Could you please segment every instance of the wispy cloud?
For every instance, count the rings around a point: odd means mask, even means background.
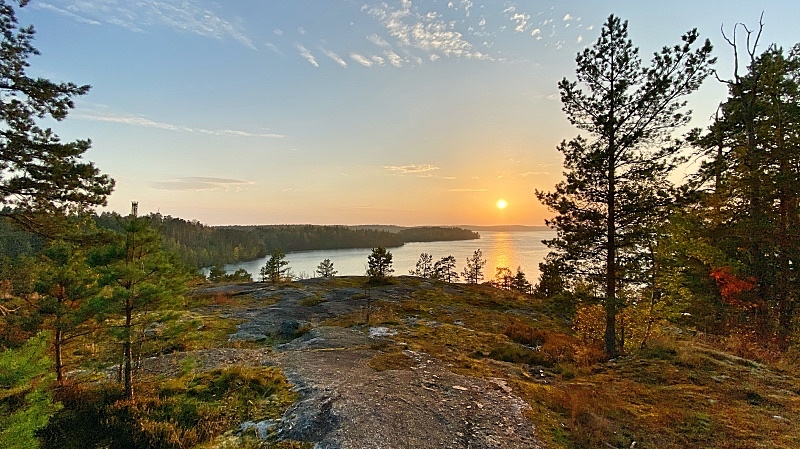
[[[32,6],[52,11],[85,23],[114,25],[135,31],[142,31],[150,27],[165,26],[181,31],[216,39],[232,39],[252,49],[257,49],[239,20],[226,20],[198,0],[139,0],[134,2],[126,0],[50,0],[46,1],[35,1]]]
[[[367,37],[367,40],[376,45],[377,46],[389,49],[393,48],[392,47],[390,43],[389,43],[384,39],[378,35],[376,34],[372,34]]]
[[[166,181],[153,182],[151,186],[156,189],[182,191],[232,190],[239,191],[243,190],[247,186],[255,183],[243,180],[224,178],[208,177],[182,177]]]
[[[102,25],[102,22],[88,18],[67,10],[63,9],[51,4],[42,2],[34,2],[32,5],[34,8],[51,11],[65,16],[75,20],[82,23],[93,25]]]
[[[298,51],[300,56],[307,60],[310,64],[316,67],[320,67],[316,59],[312,53],[304,46],[300,43],[295,43],[295,47]]]
[[[350,53],[350,58],[354,60],[356,62],[366,67],[370,67],[374,64],[373,63],[370,59],[362,55],[355,53]]]
[[[347,62],[336,53],[331,50],[328,50],[320,46],[319,49],[328,57],[344,68],[347,68],[348,65]]]
[[[272,138],[284,138],[285,135],[273,133],[261,133],[230,129],[211,129],[191,127],[169,123],[154,121],[145,117],[123,114],[124,115],[101,112],[76,112],[71,116],[76,118],[93,121],[116,123],[133,126],[145,127],[185,133],[219,136],[232,136],[249,137]]]
[[[280,50],[275,44],[268,42],[264,44],[264,45],[275,53],[279,55],[283,55],[283,54]]]
[[[437,170],[440,168],[429,164],[409,164],[411,165],[393,166],[383,166],[383,168],[389,171],[402,174],[429,174],[433,171]]]
[[[447,191],[452,192],[462,192],[460,193],[467,192],[484,192],[488,190],[489,189],[483,188],[458,188],[456,189],[450,189]]]

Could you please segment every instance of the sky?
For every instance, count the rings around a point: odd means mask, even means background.
[[[771,42],[787,48],[800,41],[800,1],[674,1],[668,2],[597,1],[361,0],[34,0],[17,12],[21,25],[35,25],[38,55],[31,60],[30,74],[92,86],[65,121],[48,123],[63,140],[92,139],[93,146],[84,156],[117,181],[106,210],[128,213],[131,201],[138,201],[140,213],[156,212],[210,224],[265,224],[540,225],[553,214],[536,201],[535,190],[550,190],[563,177],[558,143],[578,135],[561,110],[557,84],[562,78],[574,79],[576,53],[595,42],[609,13],[629,21],[629,35],[645,61],[662,46],[680,43],[680,36],[693,27],[714,44],[720,78],[729,78],[733,72],[732,52],[720,31],[731,36],[736,22],[756,28],[763,11],[762,51]],[[710,78],[689,100],[695,126],[704,127],[726,93],[724,85]],[[503,210],[496,206],[501,198],[508,203]]]

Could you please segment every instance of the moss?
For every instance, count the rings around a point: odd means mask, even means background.
[[[402,352],[396,351],[394,352],[383,352],[379,353],[368,362],[369,366],[378,371],[395,370],[409,370],[414,364],[414,360]]]

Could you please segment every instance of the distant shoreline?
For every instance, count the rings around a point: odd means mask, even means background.
[[[458,228],[465,229],[476,232],[483,231],[506,232],[519,232],[542,231],[552,230],[550,227],[542,225],[449,225],[415,226],[386,225],[376,224],[370,224],[368,225],[313,225],[316,226],[340,226],[352,229],[365,229],[385,231],[395,233],[409,229],[430,227],[443,228]],[[275,224],[271,225],[219,225],[211,227],[226,228],[248,228],[294,226],[305,226],[294,224]]]

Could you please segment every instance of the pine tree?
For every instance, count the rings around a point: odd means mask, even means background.
[[[662,221],[668,212],[673,192],[666,180],[679,161],[678,152],[681,146],[671,136],[675,129],[688,123],[690,117],[682,97],[696,90],[710,72],[712,46],[708,40],[699,49],[691,49],[699,37],[695,29],[682,36],[682,43],[655,53],[650,67],[643,67],[638,52],[628,37],[627,23],[612,15],[607,20],[596,43],[577,55],[577,81],[562,80],[559,84],[563,109],[571,123],[591,135],[591,140],[580,136],[558,146],[565,158],[566,179],[558,184],[554,193],[537,192],[538,198],[558,215],[547,224],[558,231],[558,237],[546,243],[562,257],[576,275],[605,286],[604,306],[606,313],[605,349],[609,356],[617,355],[616,316],[621,306],[617,296],[625,284],[640,282],[649,260],[643,250],[654,237],[654,224]],[[579,81],[587,90],[578,88]]]
[[[326,258],[318,265],[316,272],[322,277],[333,277],[339,272],[334,269],[334,265],[331,260]]]
[[[435,263],[433,269],[435,278],[448,283],[457,282],[459,279],[459,275],[456,271],[456,260],[453,255],[443,257]]]
[[[514,277],[509,267],[496,267],[496,271],[494,284],[496,287],[508,290],[512,289],[512,286]]]
[[[35,33],[32,26],[19,27],[14,8],[4,1],[0,0],[0,49],[0,92],[0,121],[3,131],[0,135],[0,206],[0,215],[5,215],[30,228],[43,232],[42,227],[54,217],[82,211],[89,207],[104,204],[113,187],[113,181],[106,175],[102,175],[91,162],[84,162],[80,159],[90,147],[90,140],[81,140],[65,143],[49,128],[41,128],[37,122],[44,118],[63,120],[74,106],[73,97],[84,95],[90,90],[88,85],[79,86],[73,83],[55,83],[43,78],[32,78],[25,72],[29,66],[28,58],[39,53],[32,44]],[[27,0],[18,3],[25,7]]]
[[[421,253],[419,258],[416,263],[415,270],[410,270],[409,274],[417,276],[424,278],[431,278],[435,275],[433,259],[431,255],[427,253]]]
[[[101,272],[101,281],[108,289],[107,299],[110,303],[109,309],[121,316],[123,324],[112,333],[122,344],[122,369],[126,397],[133,398],[133,360],[135,339],[134,335],[137,328],[143,331],[148,323],[146,313],[157,308],[166,306],[171,302],[181,298],[186,286],[187,273],[174,256],[162,249],[160,233],[151,226],[148,220],[133,215],[123,222],[124,233],[115,235],[112,243],[94,251],[89,261]]]
[[[478,248],[471,257],[467,258],[466,265],[462,273],[464,280],[469,284],[477,284],[484,278],[483,269],[487,262],[482,256],[482,252]]]
[[[260,273],[262,278],[262,282],[268,281],[274,283],[278,283],[285,279],[289,269],[288,266],[289,262],[285,260],[285,254],[279,249],[275,249],[268,260],[262,268]]]
[[[65,363],[63,356],[63,349],[66,343],[74,337],[82,324],[101,312],[102,305],[93,300],[99,293],[100,287],[97,281],[97,272],[89,266],[86,251],[73,243],[62,241],[53,241],[45,249],[42,256],[43,262],[40,266],[36,288],[40,296],[38,307],[40,314],[50,318],[46,324],[53,331],[53,351],[56,378],[59,384],[63,383]]]
[[[520,266],[518,266],[515,276],[511,279],[511,289],[518,291],[522,293],[530,294],[532,291],[532,286],[526,277],[525,273],[522,271]]]
[[[392,267],[392,253],[388,251],[382,245],[377,247],[373,248],[372,252],[368,257],[368,263],[367,274],[370,282],[383,282],[395,271]]]

